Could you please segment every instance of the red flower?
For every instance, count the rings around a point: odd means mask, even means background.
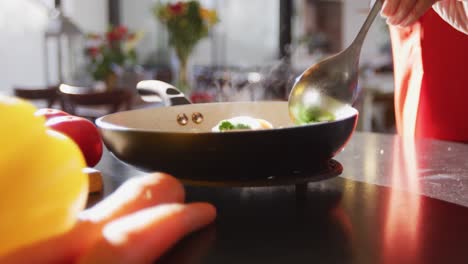
[[[119,39],[117,34],[113,31],[110,31],[106,33],[107,40],[110,42],[111,42],[115,41]]]
[[[170,12],[174,15],[179,15],[183,13],[184,9],[184,3],[182,2],[178,2],[174,4],[169,4],[168,7]]]
[[[126,35],[128,31],[127,27],[123,26],[118,26],[113,30],[122,38]]]
[[[99,55],[100,51],[98,47],[90,47],[87,49],[87,53],[93,58],[95,58]]]
[[[126,27],[124,26],[118,26],[114,28],[106,34],[108,41],[112,42],[115,41],[119,41],[123,39],[127,33],[128,31]]]

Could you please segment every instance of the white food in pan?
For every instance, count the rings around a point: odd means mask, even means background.
[[[249,130],[270,129],[274,126],[269,122],[263,119],[255,118],[247,116],[238,116],[228,119],[222,120],[214,127],[212,129],[213,132],[221,132],[233,130]]]

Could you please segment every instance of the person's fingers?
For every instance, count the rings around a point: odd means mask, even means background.
[[[95,244],[78,263],[150,263],[158,258],[166,251],[178,241],[186,235],[211,223],[216,218],[216,210],[212,205],[205,203],[195,203],[191,204],[167,204],[149,208],[113,221],[104,227],[102,239]]]
[[[385,0],[382,7],[381,14],[382,16],[387,18],[390,17],[391,17],[396,13],[399,6],[401,0]]]
[[[416,5],[419,0],[402,0],[400,3],[396,12],[393,16],[389,17],[387,22],[392,25],[397,25],[401,23],[410,13]]]
[[[91,208],[83,211],[79,214],[80,221],[77,229],[86,229],[86,233],[78,232],[74,233],[78,236],[85,236],[85,238],[76,238],[79,240],[85,240],[87,246],[90,247],[102,236],[102,228],[108,223],[123,216],[131,214],[143,209],[162,204],[169,203],[183,203],[185,198],[185,193],[183,185],[175,178],[167,174],[161,173],[155,173],[147,175],[132,178],[123,183],[120,187],[109,196],[102,201]]]
[[[414,7],[402,22],[398,24],[398,26],[405,27],[411,25],[417,21],[433,4],[436,1],[430,0],[418,0],[415,6]]]
[[[125,215],[133,213],[142,209],[156,205],[167,203],[182,203],[185,198],[185,194],[183,186],[178,180],[168,174],[158,173],[132,178],[123,183],[116,191],[102,201],[91,208],[81,212],[79,217],[81,221],[86,222],[86,221],[103,224]]]

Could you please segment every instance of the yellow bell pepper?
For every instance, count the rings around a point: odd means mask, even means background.
[[[88,192],[88,179],[82,171],[86,164],[83,156],[77,145],[69,138],[57,132],[49,130],[45,127],[45,119],[34,115],[36,109],[32,104],[17,98],[0,95],[0,240],[0,256],[11,250],[64,232],[70,229],[76,221],[78,212],[84,208]]]

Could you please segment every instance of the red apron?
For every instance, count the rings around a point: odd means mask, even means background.
[[[397,128],[400,134],[419,137],[426,137],[453,141],[468,142],[468,36],[458,31],[445,22],[431,8],[416,24],[408,28],[390,28],[392,42],[395,79],[395,104]]]

